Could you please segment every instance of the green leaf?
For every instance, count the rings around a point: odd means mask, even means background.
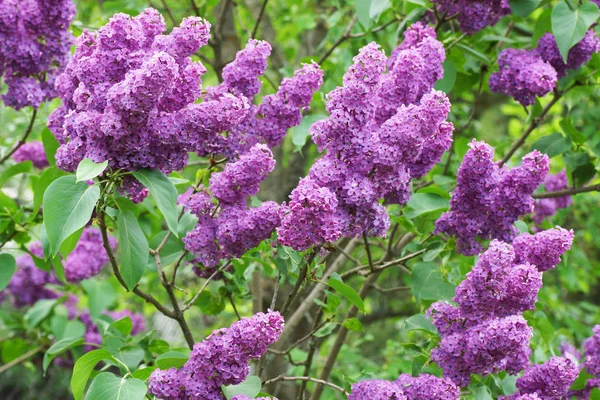
[[[58,280],[63,283],[67,283],[63,264],[60,255],[58,255],[50,260],[53,269]]]
[[[327,323],[315,332],[314,336],[320,338],[320,337],[324,337],[330,335],[335,329],[337,325],[338,324],[330,322],[328,323]]]
[[[292,142],[294,145],[296,150],[301,150],[306,143],[310,135],[309,129],[314,123],[327,117],[326,115],[322,114],[310,114],[303,117],[302,122],[297,126],[292,129]]]
[[[96,376],[93,380],[86,395],[86,400],[143,400],[147,392],[146,384],[142,380],[134,378],[127,379],[118,377],[111,373],[107,372],[103,372]]]
[[[96,365],[103,360],[114,360],[114,357],[106,350],[100,349],[91,351],[85,354],[77,360],[74,366],[71,381],[71,388],[75,400],[81,400],[83,397],[84,391],[90,376]]]
[[[360,23],[366,31],[372,26],[372,20],[370,16],[370,11],[372,0],[354,0],[354,4],[359,23]]]
[[[59,250],[60,254],[61,255],[65,258],[75,249],[83,231],[83,228],[81,228],[68,237],[61,245]]]
[[[489,65],[491,64],[491,60],[484,54],[468,46],[461,43],[460,43],[456,45],[456,47],[461,49],[470,55]]]
[[[432,300],[451,299],[455,294],[455,290],[454,286],[447,282],[444,278],[437,265],[431,262],[421,262],[414,266],[411,276],[411,289],[413,294],[418,302],[422,300]]]
[[[29,160],[11,166],[4,171],[0,176],[0,188],[12,177],[19,174],[27,173],[31,171],[33,167],[33,163]]]
[[[349,330],[359,332],[364,330],[364,328],[362,324],[358,318],[353,317],[344,321],[342,325]]]
[[[380,15],[391,7],[391,5],[392,5],[390,0],[371,0],[371,2],[369,12],[369,17],[372,19],[377,20]]]
[[[520,17],[524,18],[530,15],[540,4],[542,0],[510,0],[510,7],[514,14]]]
[[[563,132],[571,137],[572,141],[578,144],[584,144],[587,140],[586,136],[577,129],[573,124],[572,120],[569,118],[565,118],[560,121],[560,125]]]
[[[53,344],[46,352],[43,359],[43,370],[45,375],[48,367],[54,358],[69,349],[84,344],[84,337],[67,337]]]
[[[227,399],[230,399],[236,395],[245,395],[251,398],[254,398],[260,392],[262,385],[260,378],[256,376],[251,376],[246,377],[245,381],[237,385],[222,386],[223,393]]]
[[[162,370],[166,370],[172,367],[178,368],[182,366],[186,363],[189,358],[189,355],[181,352],[175,351],[169,351],[162,354],[156,358],[155,362],[158,367]]]
[[[16,263],[15,259],[12,255],[8,254],[0,254],[0,291],[6,287],[10,281],[15,271],[16,267]]]
[[[178,194],[177,190],[173,184],[161,171],[145,169],[138,171],[134,171],[133,174],[148,190],[162,213],[171,232],[178,237],[178,232],[177,228],[178,224],[177,199]]]
[[[456,81],[457,72],[454,64],[451,60],[446,60],[443,65],[444,70],[444,74],[442,79],[437,81],[435,84],[435,89],[440,90],[446,93],[450,93],[453,88]]]
[[[215,316],[219,314],[224,310],[226,305],[223,296],[218,295],[214,295],[206,288],[197,299],[194,304],[200,307],[203,314],[211,316]]]
[[[38,211],[43,202],[43,197],[44,193],[49,185],[54,181],[60,177],[65,175],[66,173],[60,170],[56,167],[50,167],[44,170],[44,171],[33,187],[34,196],[33,207],[34,211]]]
[[[44,128],[41,134],[44,150],[45,148],[46,157],[48,161],[51,166],[56,166],[56,162],[55,155],[60,145],[51,132],[48,128]]]
[[[88,306],[91,317],[98,317],[108,306],[112,304],[116,297],[116,294],[114,289],[110,283],[106,281],[102,281],[95,279],[89,279],[81,282],[82,287],[88,296]]]
[[[537,140],[532,146],[532,148],[546,154],[551,158],[570,150],[571,146],[571,141],[560,133],[555,133],[550,135],[543,137]]]
[[[364,303],[359,294],[350,286],[344,283],[338,275],[334,274],[327,282],[328,285],[343,296],[358,308],[361,312],[365,312],[365,308]]]
[[[74,176],[64,176],[53,181],[48,187],[44,194],[44,201],[43,216],[51,252],[54,256],[58,251],[63,241],[78,230],[84,227],[89,221],[95,206],[100,196],[100,188],[94,185],[90,186],[82,182],[76,184]]]
[[[37,301],[30,309],[28,309],[24,316],[25,324],[28,330],[35,328],[39,323],[47,317],[58,302],[58,299],[45,299]]]
[[[149,255],[149,247],[148,242],[135,216],[131,210],[120,211],[117,216],[117,222],[118,234],[121,258],[120,269],[123,278],[129,289],[132,289],[139,281],[147,268]]]
[[[152,372],[156,370],[158,368],[155,366],[150,366],[152,367],[148,367],[139,369],[132,373],[133,378],[144,380],[144,381],[148,379],[152,373]]]
[[[417,314],[405,319],[403,329],[407,331],[417,330],[426,332],[437,336],[437,330],[433,324],[429,320],[425,315],[421,314]]]
[[[84,158],[79,164],[76,171],[76,176],[77,182],[86,181],[94,178],[100,175],[107,168],[108,164],[107,160],[101,163],[96,163],[88,158]]]
[[[584,36],[593,23],[595,23],[599,15],[599,10],[597,5],[591,1],[585,2],[574,9],[565,1],[560,1],[554,7],[552,11],[552,32],[555,36],[557,45],[565,63],[567,62],[569,50],[579,42]]]
[[[448,209],[449,205],[449,201],[446,199],[438,195],[430,193],[417,193],[412,195],[407,204],[410,208],[405,211],[405,215],[409,218],[414,218],[420,215],[435,211]]]
[[[475,400],[493,400],[492,394],[491,391],[488,387],[484,386],[479,386],[479,387],[472,389],[472,392]]]

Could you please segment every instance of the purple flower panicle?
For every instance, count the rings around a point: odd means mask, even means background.
[[[33,141],[24,144],[15,151],[12,156],[13,160],[18,163],[23,162],[28,160],[32,161],[34,168],[42,169],[48,167],[49,165],[44,148],[42,142],[38,141]]]

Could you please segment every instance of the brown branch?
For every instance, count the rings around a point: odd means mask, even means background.
[[[299,339],[287,349],[286,350],[268,349],[267,351],[274,354],[283,355],[290,353],[293,349],[305,341],[312,337],[313,334],[321,328],[327,323],[331,321],[331,318],[330,318],[326,320],[317,325],[312,329],[310,333]]]
[[[577,188],[572,188],[553,192],[549,192],[534,194],[531,196],[536,199],[550,198],[554,198],[572,195],[583,193],[596,191],[600,191],[600,184],[594,184],[596,185],[585,186]]]
[[[0,159],[0,165],[10,158],[19,148],[25,144],[27,139],[31,133],[35,119],[37,115],[37,109],[33,109],[33,113],[28,126],[23,136],[11,150]]]
[[[173,24],[174,27],[177,26],[177,22],[173,14],[165,0],[161,0],[163,7],[167,13],[169,17],[169,18]]]
[[[402,265],[407,261],[420,255],[427,251],[427,249],[422,249],[418,251],[407,255],[396,260],[391,261],[380,265],[373,269],[368,265],[363,265],[356,267],[341,274],[341,278],[344,279],[351,276],[355,274],[365,275],[367,276],[376,273],[380,272],[388,268],[398,265]],[[404,271],[410,274],[412,272],[405,267],[404,266]],[[362,272],[367,269],[371,269],[371,270],[367,272]]]
[[[267,6],[268,0],[263,0],[263,2],[258,16],[250,37],[254,39],[256,35],[261,21]]]
[[[366,233],[363,232],[363,235],[362,235],[365,248],[367,255],[369,267],[372,272],[373,270],[374,272],[375,268],[372,257],[370,247]]]
[[[378,284],[373,284],[372,286],[375,290],[383,293],[387,293],[399,291],[403,291],[410,290],[410,287],[404,286],[400,286],[388,288],[384,288],[377,285]]]
[[[320,385],[325,385],[330,387],[341,392],[346,396],[350,395],[346,390],[330,382],[323,380],[314,378],[307,376],[289,376],[281,375],[277,377],[263,382],[263,386],[274,383],[280,381],[304,381],[317,383]]]

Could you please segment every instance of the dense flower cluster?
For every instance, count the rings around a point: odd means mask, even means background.
[[[558,209],[567,208],[572,202],[571,196],[561,196],[563,197],[547,198],[536,201],[532,218],[535,223],[539,225],[543,222],[543,220],[554,215]],[[548,192],[555,192],[568,188],[568,182],[566,173],[566,169],[556,174],[550,174],[546,176],[544,183],[545,191]]]
[[[225,136],[212,137],[205,145],[206,149],[198,151],[201,156],[211,153],[219,153],[231,156],[242,154],[257,143],[264,142],[272,147],[280,144],[289,128],[299,125],[302,117],[302,111],[308,107],[314,93],[319,89],[323,82],[323,73],[316,63],[303,65],[292,77],[284,79],[275,94],[264,96],[260,105],[251,105],[248,115]],[[267,59],[271,52],[271,47],[267,42],[250,39],[245,49],[238,52],[235,60],[223,68],[223,81],[219,86],[206,88],[208,92],[207,99],[218,99],[228,93],[238,96],[243,96],[251,100],[259,93],[261,86],[259,78],[265,71],[267,64]]]
[[[231,398],[231,400],[279,400],[275,397],[262,397],[252,398],[242,394],[238,395],[236,395]]]
[[[358,382],[352,385],[352,392],[347,400],[414,400],[425,399],[448,400],[459,400],[460,390],[453,382],[448,379],[436,377],[428,374],[424,374],[414,377],[408,374],[401,374],[397,380],[393,382],[382,380],[367,380]]]
[[[514,246],[497,240],[492,241],[488,250],[481,254],[477,263],[457,288],[454,300],[457,306],[444,302],[434,303],[427,312],[442,337],[440,346],[432,351],[431,357],[444,371],[444,376],[462,386],[469,384],[471,373],[484,375],[503,370],[516,373],[526,367],[531,353],[529,346],[532,331],[521,313],[534,308],[538,292],[542,285],[542,273],[560,263],[560,257],[571,247],[574,233],[559,227],[533,235],[525,234],[515,238]]]
[[[58,77],[57,86],[63,105],[53,112],[49,119],[49,127],[61,145],[57,153],[57,164],[61,169],[74,170],[82,159],[88,157],[97,162],[108,160],[111,167],[132,170],[144,168],[157,168],[165,172],[183,168],[187,160],[187,151],[200,151],[208,139],[229,129],[244,118],[248,111],[248,100],[228,94],[217,100],[194,104],[201,95],[201,76],[207,71],[200,62],[193,62],[190,56],[209,41],[210,23],[196,17],[188,17],[168,35],[161,35],[166,26],[162,17],[155,9],[148,9],[134,18],[123,14],[115,14],[107,24],[92,34],[86,31],[77,39],[75,55],[63,74]]]
[[[488,26],[493,26],[504,16],[509,15],[511,11],[508,0],[484,0],[480,1],[464,0],[431,0],[435,6],[437,13],[441,18],[450,18],[455,17],[459,23],[461,30],[468,34],[473,34],[483,29]]]
[[[149,392],[159,398],[165,400],[177,400],[183,398],[191,400],[225,400],[221,390],[221,385],[234,385],[243,382],[249,373],[250,369],[248,363],[251,359],[259,359],[266,351],[268,346],[275,342],[283,330],[284,320],[278,312],[256,313],[252,318],[243,318],[233,324],[228,328],[214,331],[207,339],[195,345],[188,361],[178,370],[174,368],[165,371],[158,369],[153,372],[149,381]]]
[[[37,268],[32,257],[28,254],[20,255],[16,260],[16,270],[11,279],[7,287],[4,291],[8,296],[15,307],[22,307],[27,305],[31,305],[42,299],[50,299],[61,297],[58,293],[46,287],[49,284],[59,284],[53,272],[47,272],[41,269]],[[35,256],[42,259],[44,258],[41,242],[35,242],[29,246],[29,251]]]
[[[364,233],[375,236],[384,236],[389,226],[389,216],[379,200],[384,199],[389,203],[404,204],[409,198],[411,177],[421,177],[436,163],[451,144],[452,124],[445,121],[451,106],[445,94],[431,89],[443,73],[442,64],[445,58],[443,47],[436,39],[433,29],[416,24],[407,31],[405,41],[388,60],[376,44],[372,43],[362,48],[343,78],[343,86],[335,89],[327,95],[327,109],[329,117],[314,124],[310,130],[314,141],[325,154],[311,168],[309,173],[291,194],[289,204],[283,206],[282,224],[278,229],[279,241],[299,251],[344,236],[356,236]],[[384,73],[388,61],[389,71]]]
[[[436,222],[436,232],[456,236],[458,251],[466,255],[475,255],[483,248],[477,240],[496,239],[509,242],[519,233],[513,224],[521,216],[532,213],[534,201],[531,195],[543,181],[549,169],[549,158],[536,150],[524,156],[521,165],[510,170],[504,165],[501,169],[494,161],[494,151],[492,147],[483,142],[473,141],[462,162],[457,175],[457,186],[452,195],[449,211],[443,214]]]
[[[593,336],[584,341],[583,346],[585,360],[584,365],[588,373],[600,377],[600,325],[596,325],[593,329]]]
[[[198,217],[198,225],[184,237],[185,248],[196,257],[194,263],[201,264],[195,270],[200,277],[208,277],[215,271],[214,267],[224,258],[238,257],[264,240],[270,237],[280,221],[278,204],[271,201],[264,202],[258,207],[246,208],[246,197],[255,195],[258,191],[260,182],[273,170],[275,163],[272,153],[265,144],[257,144],[235,162],[227,164],[224,170],[213,175],[210,181],[210,190],[215,199],[203,189],[194,193],[190,190],[180,197],[179,202],[184,205],[185,209]]]
[[[561,400],[567,395],[569,388],[575,380],[579,374],[579,368],[576,362],[566,357],[552,357],[546,363],[539,365],[531,365],[525,369],[523,376],[517,379],[516,385],[519,390],[514,395],[508,396],[501,396],[499,400],[509,400],[520,399],[525,395],[537,395],[540,399],[549,400]]]
[[[17,149],[13,154],[12,157],[14,161],[19,163],[27,160],[32,161],[34,167],[40,169],[48,167],[49,165],[44,148],[42,142],[37,141],[33,141],[24,144]]]
[[[66,280],[73,283],[79,282],[82,280],[87,279],[98,274],[103,266],[108,263],[109,259],[106,251],[103,246],[103,242],[100,230],[96,228],[86,227],[83,231],[79,240],[73,251],[69,254],[64,262],[64,269]],[[109,236],[109,242],[113,250],[117,244],[115,237]]]
[[[489,82],[489,86],[492,91],[509,95],[523,105],[529,105],[535,103],[535,96],[544,96],[555,88],[557,80],[566,75],[568,69],[577,69],[590,60],[592,55],[600,51],[600,40],[596,35],[593,29],[590,29],[581,41],[569,50],[567,63],[564,62],[553,35],[548,32],[540,38],[536,48],[532,50],[516,49],[506,49],[501,52],[498,58],[499,71],[491,75]]]
[[[8,87],[8,92],[2,96],[5,105],[19,109],[26,106],[39,107],[41,103],[56,97],[54,85],[57,74],[61,72],[69,57],[69,52],[73,39],[72,34],[67,30],[75,15],[75,6],[71,0],[3,0],[0,4],[0,73]]]
[[[540,58],[535,50],[515,49],[509,48],[501,52],[498,59],[499,72],[492,74],[489,80],[490,91],[506,94],[510,96],[523,105],[530,105],[534,103],[536,96],[543,97],[554,89],[557,81],[557,72],[549,63]]]

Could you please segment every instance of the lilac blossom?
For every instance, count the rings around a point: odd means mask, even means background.
[[[44,148],[42,142],[38,141],[33,141],[24,144],[15,151],[12,156],[13,160],[18,163],[23,162],[27,160],[32,161],[34,167],[40,169],[48,167],[49,165]]]
[[[550,64],[556,71],[559,79],[565,76],[568,70],[573,70],[577,69],[590,60],[592,55],[600,51],[600,40],[593,29],[589,29],[586,33],[582,40],[569,50],[567,58],[567,63],[565,63],[556,43],[554,36],[550,33],[546,33],[539,39],[536,50],[542,59]]]
[[[440,347],[432,350],[431,357],[444,371],[444,376],[460,386],[469,385],[471,373],[485,375],[505,370],[514,374],[527,367],[531,350],[529,346],[532,330],[522,316],[522,312],[534,309],[538,293],[542,285],[542,273],[560,263],[560,258],[571,246],[573,233],[558,227],[535,235],[524,234],[515,238],[513,245],[496,240],[492,241],[488,250],[481,254],[476,264],[463,281],[458,285],[454,299],[455,305],[445,302],[436,302],[426,311],[441,336]]]
[[[446,18],[456,17],[462,31],[471,35],[483,29],[488,26],[494,26],[502,17],[511,13],[511,11],[508,0],[484,0],[480,1],[464,0],[434,0],[432,1],[437,11],[437,15]]]
[[[459,400],[460,389],[453,382],[448,379],[442,378],[427,374],[422,374],[416,377],[406,374],[401,374],[397,380],[392,382],[383,380],[366,380],[358,382],[352,385],[352,391],[347,400],[386,400],[390,399],[401,400],[414,400],[425,399],[448,400]]]
[[[75,6],[71,0],[3,0],[0,4],[0,76],[4,75],[4,81],[8,87],[7,93],[2,96],[5,105],[18,109],[28,106],[38,108],[42,102],[50,100],[57,96],[54,86],[55,79],[63,69],[69,58],[70,47],[74,39],[68,28],[75,16]]]
[[[213,175],[210,181],[210,192],[205,188],[187,192],[178,199],[185,209],[198,217],[198,224],[183,239],[185,246],[195,257],[192,263],[198,267],[194,270],[199,276],[207,278],[214,273],[221,259],[238,257],[272,235],[280,221],[279,205],[271,201],[264,202],[258,207],[246,207],[247,197],[254,195],[258,192],[260,184],[274,168],[275,161],[271,152],[265,144],[257,144],[236,161],[228,164],[223,171]]]
[[[64,271],[67,282],[79,282],[94,276],[98,274],[103,266],[108,263],[109,259],[108,255],[103,245],[103,240],[99,229],[90,227],[85,227],[75,248],[67,257],[64,263]],[[117,244],[115,237],[109,236],[109,244],[114,249]]]
[[[550,400],[561,400],[567,395],[569,388],[575,380],[579,374],[579,368],[577,363],[568,358],[562,357],[552,357],[545,363],[527,367],[522,377],[517,378],[516,386],[520,390],[512,396],[501,396],[501,399],[510,400],[522,398],[518,396],[537,394],[541,399]]]
[[[268,346],[275,342],[283,330],[284,320],[278,312],[256,313],[252,318],[243,318],[233,324],[228,328],[214,331],[210,336],[203,341],[195,344],[189,359],[179,370],[172,368],[167,371],[158,369],[153,372],[149,380],[149,393],[166,400],[185,398],[191,400],[224,400],[225,398],[221,390],[221,385],[234,385],[243,382],[250,371],[249,360],[260,358],[266,351]]]
[[[492,92],[507,94],[524,106],[534,104],[536,96],[542,97],[552,91],[556,85],[557,79],[557,75],[556,71],[551,64],[543,60],[535,50],[526,50],[509,48],[502,51],[498,58],[499,71],[492,74],[489,80],[489,87]]]
[[[494,149],[485,143],[473,141],[460,166],[457,177],[457,186],[452,195],[449,211],[443,214],[436,222],[436,232],[456,237],[459,252],[466,255],[476,255],[482,248],[478,240],[497,239],[509,242],[515,237],[518,231],[513,224],[519,217],[532,212],[534,201],[531,195],[543,180],[549,168],[549,158],[535,150],[524,157],[521,165],[510,170],[505,166],[501,168],[493,161]]]

